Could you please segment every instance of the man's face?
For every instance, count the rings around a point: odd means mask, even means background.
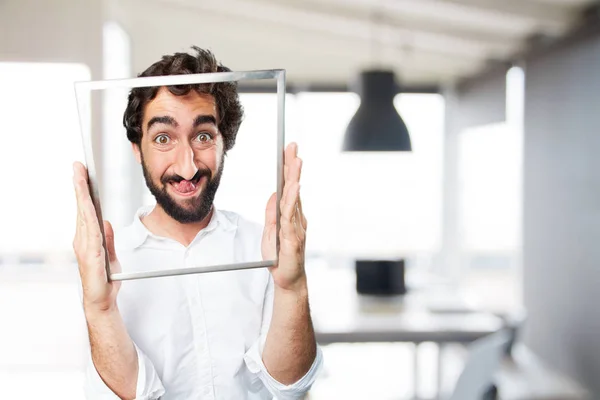
[[[165,88],[161,88],[154,99],[146,105],[142,125],[142,136],[140,148],[134,144],[134,151],[138,160],[142,166],[147,186],[156,199],[157,203],[169,216],[182,223],[200,222],[209,214],[220,180],[223,168],[224,154],[223,139],[218,130],[218,116],[214,98],[210,95],[199,94],[193,90],[183,96],[176,96]]]

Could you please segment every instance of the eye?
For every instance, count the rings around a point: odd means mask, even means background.
[[[197,140],[202,143],[207,143],[211,141],[212,140],[212,136],[208,133],[204,132],[197,135],[196,140]]]
[[[170,138],[167,135],[163,134],[159,134],[154,140],[155,143],[164,145],[169,143],[170,142]]]

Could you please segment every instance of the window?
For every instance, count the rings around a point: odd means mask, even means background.
[[[477,298],[482,307],[495,311],[504,312],[519,308],[522,303],[521,280],[522,217],[523,129],[524,72],[516,66],[507,73],[507,118],[505,122],[467,129],[459,135],[459,220],[461,261],[463,265],[461,280],[462,289],[468,297]]]
[[[4,173],[2,204],[0,208],[0,254],[3,258],[27,257],[71,256],[76,216],[76,205],[72,182],[72,162],[83,158],[73,83],[79,80],[90,80],[90,70],[84,65],[72,64],[16,63],[0,63],[0,108],[4,114],[2,132],[4,143],[0,148],[0,168]]]
[[[76,281],[76,266],[63,261],[73,259],[72,247],[76,218],[76,204],[72,180],[72,161],[84,159],[80,135],[73,83],[80,80],[90,80],[89,68],[79,64],[0,63],[0,108],[3,114],[2,136],[4,140],[0,150],[0,168],[2,172],[3,184],[0,214],[0,318],[3,322],[0,332],[0,378],[3,398],[44,398],[50,394],[61,393],[61,399],[82,399],[82,353],[86,337],[81,308],[78,299]]]

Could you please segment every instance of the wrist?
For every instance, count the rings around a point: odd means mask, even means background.
[[[111,318],[117,315],[120,315],[118,308],[116,304],[112,305],[101,305],[90,303],[92,304],[86,304],[85,301],[83,307],[85,316],[88,321],[104,319]]]
[[[275,284],[275,291],[278,295],[291,298],[294,298],[298,300],[303,300],[308,298],[308,287],[306,277],[303,277],[293,285],[282,287]]]

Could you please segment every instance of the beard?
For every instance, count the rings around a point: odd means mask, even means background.
[[[208,216],[212,208],[215,195],[219,186],[224,164],[224,155],[222,158],[218,169],[214,177],[210,169],[199,169],[190,181],[196,183],[203,177],[207,177],[207,184],[196,197],[178,201],[173,198],[167,191],[167,187],[172,182],[179,182],[184,180],[181,176],[175,175],[163,175],[160,180],[160,185],[155,183],[146,165],[142,153],[141,156],[141,163],[144,177],[148,188],[155,198],[158,205],[172,218],[181,223],[193,223],[202,221]]]

